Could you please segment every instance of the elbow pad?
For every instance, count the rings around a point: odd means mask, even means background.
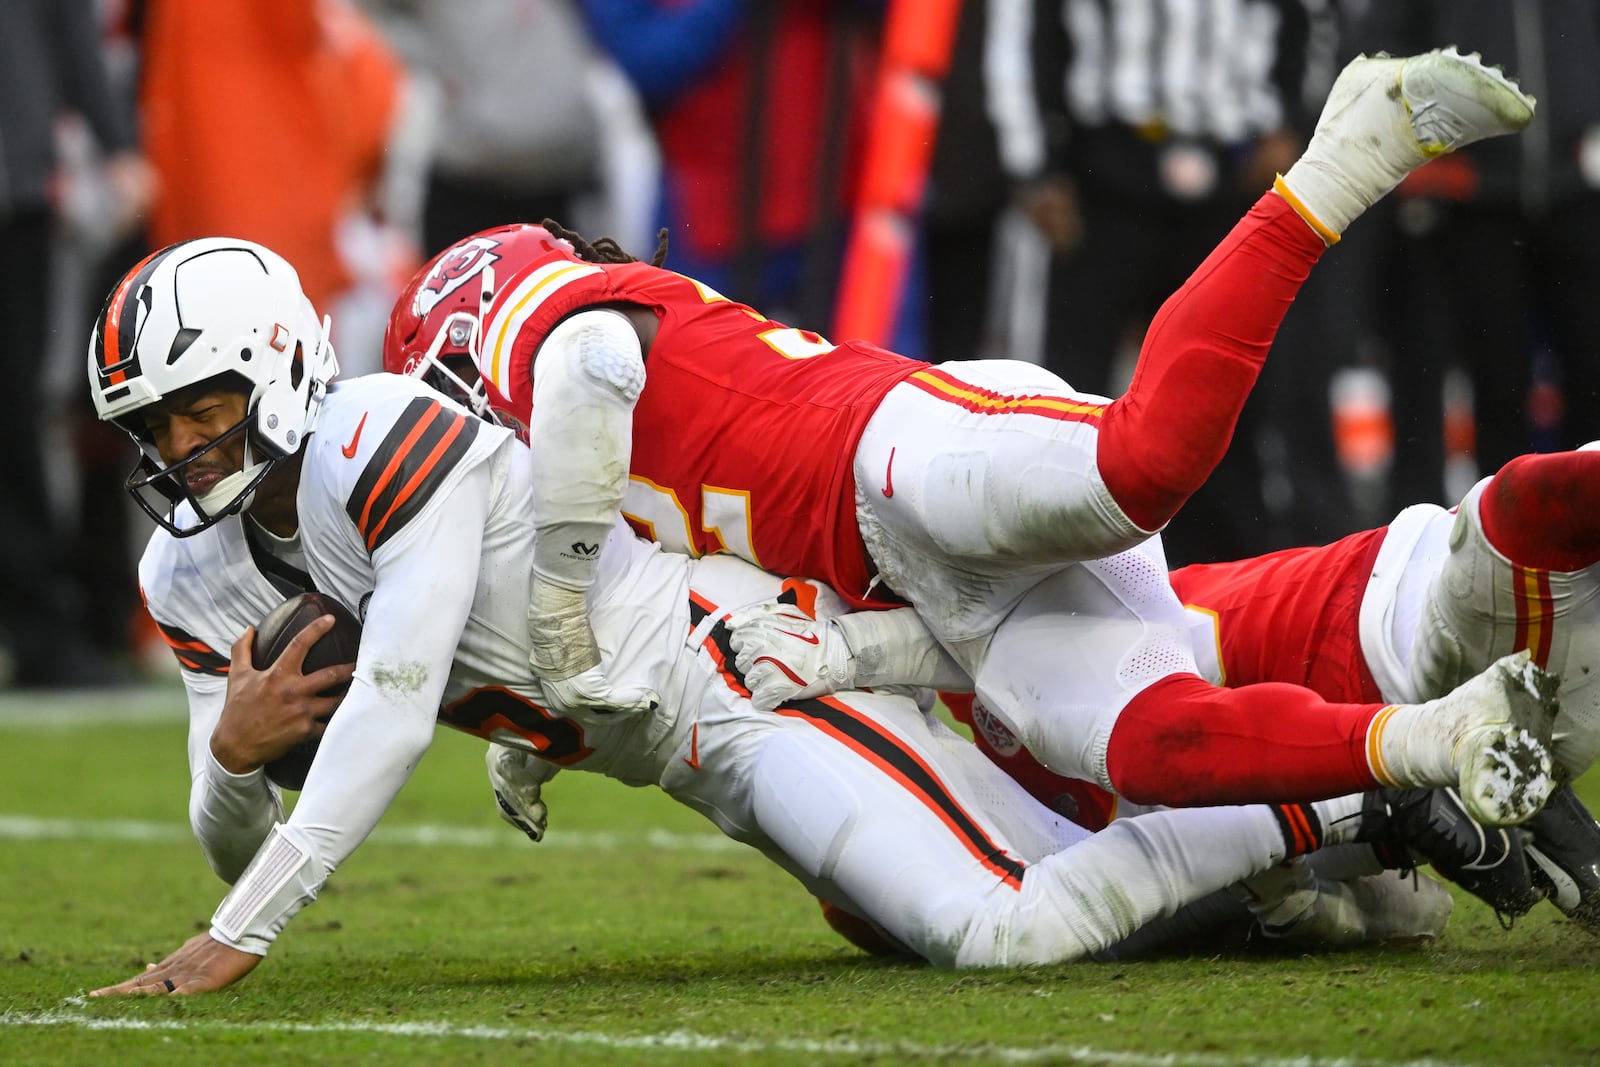
[[[631,456],[632,413],[646,380],[640,340],[627,318],[615,311],[595,310],[577,314],[558,325],[542,345],[534,365],[534,405],[528,440],[535,459],[533,498],[536,534],[533,558],[534,573],[562,589],[584,590],[592,583],[600,551],[620,507],[626,487]]]

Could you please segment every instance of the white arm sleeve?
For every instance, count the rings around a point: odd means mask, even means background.
[[[936,640],[912,607],[883,611],[865,611],[841,615],[830,621],[839,628],[854,658],[854,684],[858,686],[908,685],[963,692],[972,691],[972,680]]]
[[[631,455],[632,411],[644,385],[645,371],[640,341],[630,321],[619,312],[592,309],[571,316],[556,327],[542,345],[534,363],[533,406],[528,442],[535,459],[533,501],[536,529],[533,563],[535,578],[569,591],[585,590],[593,583],[599,552],[614,521],[626,488]]]
[[[190,825],[209,866],[224,882],[235,883],[274,825],[284,818],[281,795],[260,768],[240,776],[223,769],[211,752],[210,739],[221,716],[226,694],[225,678],[191,676],[186,671],[184,678],[190,712],[189,758],[191,775]]]
[[[212,936],[240,950],[263,954],[282,927],[315,896],[333,870],[367,837],[432,742],[439,705],[476,590],[492,477],[488,463],[479,463],[374,553],[375,587],[367,609],[352,687],[330,722],[291,819],[275,829],[213,917]]]

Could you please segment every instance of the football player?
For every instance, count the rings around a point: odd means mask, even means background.
[[[1345,801],[1159,812],[1089,835],[1037,804],[963,741],[902,696],[854,692],[757,712],[735,663],[723,618],[732,609],[782,595],[809,614],[826,616],[842,607],[824,587],[775,577],[727,554],[698,559],[663,552],[614,520],[586,604],[607,674],[617,685],[660,695],[640,714],[559,715],[529,665],[526,614],[532,580],[533,456],[512,432],[479,419],[414,379],[382,374],[335,383],[336,358],[291,266],[250,241],[210,237],[169,247],[135,266],[111,292],[89,342],[88,377],[98,415],[125,428],[141,451],[128,485],[159,525],[139,567],[148,606],[179,654],[190,696],[193,824],[211,866],[232,885],[204,931],[146,971],[95,995],[215,991],[250,973],[289,922],[369,833],[429,746],[439,722],[560,765],[660,788],[780,864],[820,898],[870,921],[925,959],[942,966],[1010,965],[1073,959],[1103,950],[1149,921],[1306,850],[1384,832],[1384,815]],[[309,627],[269,669],[254,668],[251,624],[289,588],[310,584],[364,618],[356,665],[298,676],[301,658],[325,622]],[[328,723],[291,817],[262,767],[311,734],[330,709],[317,692],[347,677],[351,686]]]
[[[1558,779],[1568,783],[1594,766],[1600,743],[1600,445],[1576,451],[1519,457],[1476,485],[1455,508],[1415,505],[1384,526],[1322,546],[1289,550],[1230,563],[1192,565],[1172,573],[1172,584],[1190,614],[1202,672],[1213,682],[1230,685],[1293,681],[1336,701],[1418,701],[1443,692],[1499,657],[1523,648],[1561,680],[1552,749]],[[1545,897],[1571,918],[1600,933],[1600,828],[1569,785],[1563,783],[1545,809],[1521,827],[1529,840],[1471,826],[1448,794],[1413,799],[1411,848],[1507,916],[1517,917]],[[838,619],[820,628],[775,605],[731,618],[734,647],[760,705],[843,686],[937,678],[923,665],[939,648],[930,636],[916,637],[916,616]],[[1036,797],[1090,828],[1106,825],[1118,805],[1110,793],[1048,771],[983,703],[949,694],[946,700],[984,751]],[[872,651],[868,674],[858,674],[852,645],[871,646],[893,627],[901,648]],[[817,639],[814,647],[778,634],[779,627]],[[870,622],[872,634],[854,632]]]
[[[1567,784],[1593,767],[1600,752],[1600,453],[1593,444],[1577,451],[1519,457],[1476,485],[1453,510],[1426,503],[1406,509],[1389,524],[1318,548],[1296,549],[1234,563],[1185,567],[1173,574],[1173,585],[1196,625],[1195,642],[1207,675],[1229,685],[1277,679],[1307,685],[1333,700],[1418,700],[1447,690],[1499,656],[1522,649],[1559,678],[1560,707],[1551,746],[1557,780]],[[1526,849],[1537,895],[1492,903],[1514,917],[1545,895],[1565,914],[1600,933],[1600,828],[1569,785],[1562,784],[1542,811],[1522,827],[1531,836]],[[1471,888],[1471,871],[1459,878]]]
[[[1221,949],[1240,936],[1294,944],[1298,949],[1340,947],[1368,943],[1428,943],[1442,933],[1451,911],[1451,899],[1436,883],[1414,881],[1402,887],[1370,860],[1375,854],[1353,847],[1317,852],[1312,863],[1293,860],[1185,908],[1170,919],[1153,923],[1112,950],[1118,958],[1195,944]],[[794,603],[768,602],[729,616],[731,638],[758,707],[776,707],[772,693],[781,688],[784,700],[801,698],[799,672],[818,677],[818,693],[854,688],[843,679],[856,671],[857,659],[840,628],[823,626]],[[900,677],[929,698],[931,689],[970,688],[971,682],[932,639],[911,608],[859,614],[849,620],[849,635],[879,681]],[[983,752],[1040,801],[1087,829],[1102,829],[1109,822],[1116,798],[1087,782],[1065,779],[1047,771],[1012,739],[1010,756],[981,742]],[[506,748],[492,748],[488,768],[498,816],[536,842],[542,840],[548,815],[541,788],[555,772],[552,764]],[[385,365],[389,372],[421,378],[483,414],[487,406],[477,369],[458,357],[441,361],[439,339],[426,354]],[[824,899],[823,914],[832,927],[865,951],[894,957],[916,955],[868,921]],[[1409,815],[1427,803],[1428,790],[1386,790],[1366,800]],[[1505,854],[1483,880],[1527,882],[1520,852]],[[1463,864],[1482,859],[1471,840],[1443,840],[1435,852]],[[960,721],[973,725],[971,696],[947,691],[942,695]],[[1389,819],[1391,838],[1415,837],[1415,815],[1407,819]],[[766,656],[755,632],[764,627],[775,644]],[[789,669],[783,659],[797,649],[807,653]],[[988,716],[982,719],[998,732],[1005,731]]]
[[[1053,767],[1141,802],[1181,805],[1338,796],[1400,781],[1458,785],[1468,806],[1484,823],[1511,824],[1539,809],[1549,784],[1535,751],[1539,726],[1495,711],[1458,714],[1370,701],[1333,707],[1310,691],[1282,685],[1221,690],[1199,678],[1181,606],[1169,590],[1158,531],[1216,464],[1284,313],[1310,269],[1350,222],[1427,158],[1527,124],[1534,102],[1477,59],[1446,50],[1415,57],[1357,59],[1339,77],[1309,148],[1155,317],[1128,393],[1115,401],[1082,394],[1031,364],[991,361],[929,366],[854,340],[838,345],[729,301],[698,282],[624,256],[612,241],[590,244],[552,224],[486,230],[439,253],[408,286],[390,319],[385,366],[468,353],[491,400],[527,426],[536,453],[532,663],[556,709],[646,710],[653,694],[606,678],[584,605],[616,510],[665,547],[697,556],[727,551],[774,571],[818,577],[856,608],[912,604],[997,717]],[[1033,597],[1073,620],[1041,636],[997,633],[998,622]],[[1494,750],[1487,761],[1451,755]]]

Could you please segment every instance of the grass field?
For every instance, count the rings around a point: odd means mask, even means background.
[[[1235,954],[999,972],[947,972],[869,959],[835,938],[799,886],[656,791],[632,790],[590,775],[567,774],[548,787],[552,830],[535,846],[493,817],[477,743],[445,731],[372,838],[288,930],[266,962],[235,988],[203,997],[85,1001],[84,991],[126,978],[203,927],[223,892],[189,836],[181,692],[162,687],[67,698],[0,694],[0,1065],[137,1065],[550,1062],[572,1064],[997,1062],[1165,1067],[1556,1064],[1600,1063],[1600,944],[1545,905],[1507,932],[1484,907],[1460,897],[1446,937],[1426,951],[1374,950],[1294,957]],[[1592,776],[1583,792],[1593,805],[1600,785]]]

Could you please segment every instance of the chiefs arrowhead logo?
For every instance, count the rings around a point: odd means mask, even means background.
[[[448,296],[501,258],[497,251],[501,242],[485,237],[473,237],[454,246],[439,257],[419,287],[415,300],[414,312],[419,318],[425,316]]]
[[[972,723],[975,730],[980,733],[997,754],[1007,757],[1016,755],[1022,748],[1020,741],[1011,730],[980,702],[975,700],[972,706]]]

